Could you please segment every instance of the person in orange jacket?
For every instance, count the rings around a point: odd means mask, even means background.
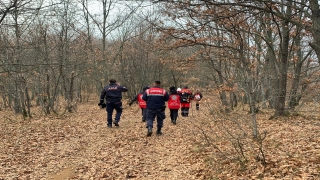
[[[183,117],[187,117],[189,113],[189,109],[190,107],[191,101],[193,98],[192,93],[188,88],[188,86],[185,86],[181,91],[180,95],[181,109],[181,114]]]
[[[167,105],[168,103],[168,107],[170,110],[170,114],[171,122],[174,124],[176,124],[176,121],[178,116],[178,112],[180,108],[180,95],[176,90],[176,88],[172,86],[172,87],[169,88],[170,92],[169,90],[169,99]]]
[[[142,122],[145,122],[146,120],[146,103],[142,98],[143,94],[145,91],[146,90],[150,88],[151,87],[145,86],[147,87],[144,87],[142,92],[138,93],[132,100],[129,104],[130,107],[135,101],[137,101],[140,108],[141,108],[142,118]]]

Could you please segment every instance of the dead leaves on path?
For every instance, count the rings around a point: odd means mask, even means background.
[[[250,138],[250,127],[244,126],[244,132],[248,131],[246,135],[236,129],[232,123],[224,122],[224,127],[229,128],[230,132],[242,138],[244,153],[247,159],[243,161],[235,158],[237,153],[229,138],[221,133],[224,128],[217,123],[222,120],[215,116],[207,115],[213,112],[202,104],[201,111],[192,110],[190,117],[186,118],[179,117],[176,126],[172,125],[167,117],[163,130],[164,136],[146,137],[146,127],[141,121],[140,110],[135,106],[125,108],[119,128],[106,129],[105,112],[92,104],[83,104],[78,106],[78,113],[68,114],[62,117],[40,117],[27,121],[7,112],[0,112],[10,119],[2,119],[0,137],[0,179],[8,180],[13,179],[253,179],[315,179],[320,178],[320,131],[319,120],[298,116],[293,119],[268,120],[267,114],[258,114],[260,132],[267,132],[267,136],[263,142],[263,149],[266,159],[266,166],[257,161],[257,147]],[[205,140],[204,134],[212,139]],[[222,153],[229,154],[225,159]]]

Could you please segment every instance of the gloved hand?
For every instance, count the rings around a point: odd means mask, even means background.
[[[100,102],[99,104],[98,102],[98,106],[101,106],[102,108],[106,107],[106,104],[104,102]]]
[[[105,105],[104,101],[100,101],[98,105],[98,106],[105,107],[106,107],[106,103]]]
[[[165,105],[164,105],[161,110],[164,111],[165,111],[166,107]]]

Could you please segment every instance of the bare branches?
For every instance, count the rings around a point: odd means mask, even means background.
[[[0,25],[1,25],[6,16],[13,11],[14,8],[17,8],[17,4],[18,0],[13,0],[15,1],[9,1],[8,5],[6,2],[1,1],[0,4],[0,16],[1,14],[0,21]]]

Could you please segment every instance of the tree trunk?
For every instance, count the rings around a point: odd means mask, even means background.
[[[294,69],[294,77],[292,81],[291,90],[289,100],[289,109],[293,110],[298,104],[298,101],[297,94],[299,86],[301,73],[303,63],[303,59],[301,49],[302,48],[298,48],[297,52],[297,60],[296,65]],[[301,39],[301,35],[300,37],[299,33],[295,39],[296,47],[300,47]]]
[[[289,21],[287,20],[283,20],[282,26],[282,30],[281,35],[282,35],[281,44],[281,50],[279,68],[280,72],[279,73],[278,85],[279,89],[278,90],[278,94],[276,98],[275,111],[274,116],[281,116],[285,115],[285,104],[286,100],[287,84],[288,63],[288,58],[289,38],[290,40],[289,33],[290,33],[289,26]],[[287,18],[291,15],[291,6],[292,2],[286,2],[288,3],[286,11]]]
[[[315,51],[315,52],[317,55],[319,63],[320,63],[320,13],[319,4],[319,0],[309,0],[310,4],[310,5],[312,12],[311,16],[312,22],[311,32],[313,36],[313,41],[310,45]]]

